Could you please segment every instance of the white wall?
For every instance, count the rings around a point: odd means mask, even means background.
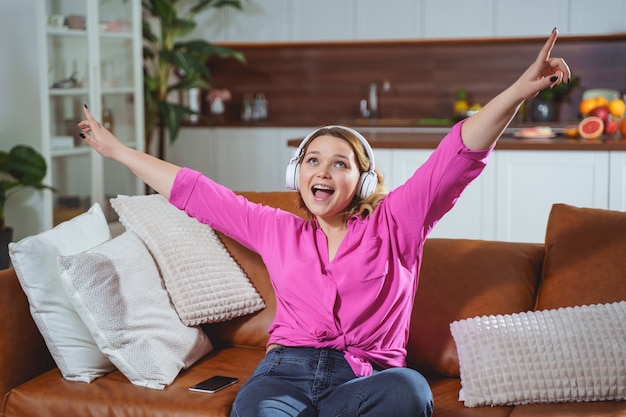
[[[35,2],[40,0],[22,0],[18,1],[3,1],[0,5],[0,15],[4,17],[0,29],[0,100],[0,149],[7,151],[16,144],[27,144],[41,151],[40,131],[39,84],[39,72],[41,63],[37,62],[38,58],[37,31],[35,25]],[[42,200],[39,192],[24,189],[10,198],[6,210],[7,224],[14,228],[14,240],[39,232],[42,224],[41,210]]]

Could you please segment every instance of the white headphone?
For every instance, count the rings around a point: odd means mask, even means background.
[[[356,137],[361,142],[370,161],[369,171],[361,173],[359,182],[357,186],[357,195],[363,199],[371,195],[375,190],[378,183],[378,178],[375,169],[375,162],[373,152],[371,147],[367,141],[360,133],[353,129],[343,126],[335,125],[331,125],[317,129],[305,137],[295,152],[288,165],[286,171],[286,188],[297,191],[299,190],[299,183],[300,163],[301,155],[306,145],[320,130],[336,128],[346,130]]]

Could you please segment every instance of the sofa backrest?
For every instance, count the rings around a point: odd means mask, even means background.
[[[570,306],[611,303],[626,300],[626,212],[600,209],[575,207],[563,204],[554,204],[550,213],[546,231],[546,254],[542,281],[539,291],[536,309],[551,309]]]
[[[275,315],[275,300],[274,291],[266,268],[260,256],[232,239],[218,232],[218,235],[230,253],[250,279],[252,283],[263,299],[266,305],[265,309],[254,314],[237,318],[226,322],[216,323],[205,327],[205,330],[215,344],[223,343],[228,345],[245,346],[264,348],[269,337],[268,329]],[[298,194],[294,192],[241,192],[241,194],[251,201],[289,211],[306,219],[307,214],[299,205]]]
[[[456,320],[486,315],[507,314],[532,310],[534,306],[541,273],[545,247],[539,244],[457,239],[445,239],[431,238],[426,241],[411,323],[407,357],[409,365],[424,372],[453,377],[459,376],[459,364],[456,347],[450,332],[450,323]]]
[[[534,305],[544,252],[542,245],[526,243],[509,243],[454,239],[428,239],[425,246],[422,270],[413,313],[408,347],[408,358],[409,364],[423,371],[448,376],[459,376],[459,367],[455,346],[450,333],[449,324],[454,320],[486,314],[503,314],[531,310]],[[213,324],[205,328],[214,343],[264,348],[268,338],[267,330],[275,314],[275,297],[268,273],[259,255],[251,251],[229,238],[219,234],[225,246],[249,277],[266,304],[266,308],[258,313],[221,323]],[[297,194],[292,192],[251,192],[242,194],[252,201],[284,209],[304,217],[306,213],[299,207]]]

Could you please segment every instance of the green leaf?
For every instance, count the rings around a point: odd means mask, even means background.
[[[170,27],[177,18],[178,14],[176,9],[174,5],[171,1],[167,0],[149,0],[152,6],[150,10],[155,17],[166,27]]]
[[[230,7],[239,9],[243,8],[241,0],[180,0],[142,0],[143,15],[142,28],[144,39],[144,85],[146,149],[151,149],[150,144],[155,127],[166,129],[172,141],[176,139],[185,114],[198,114],[185,107],[167,101],[168,93],[172,91],[184,91],[192,88],[209,89],[213,87],[208,61],[213,56],[221,58],[233,58],[245,64],[244,54],[230,48],[213,45],[206,40],[176,41],[181,37],[188,36],[196,27],[195,15],[212,8]]]
[[[41,181],[46,175],[47,166],[44,158],[31,147],[22,145],[17,145],[10,150],[8,157],[8,170],[11,175],[21,181],[31,186]]]
[[[8,153],[4,151],[0,151],[0,172],[4,172],[8,173]]]
[[[190,10],[194,15],[206,9],[211,8],[233,7],[238,9],[242,9],[241,1],[237,0],[204,0],[197,2],[199,3],[190,9]]]

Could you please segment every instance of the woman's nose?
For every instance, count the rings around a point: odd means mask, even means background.
[[[329,170],[326,166],[322,165],[321,165],[317,167],[316,176],[322,178],[327,178],[330,176],[329,171]]]

